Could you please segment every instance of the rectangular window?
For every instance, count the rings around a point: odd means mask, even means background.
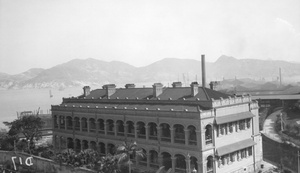
[[[241,130],[245,130],[245,120],[240,120],[239,123],[239,129]]]
[[[234,152],[230,154],[230,161],[233,162],[235,161],[236,153],[237,152]]]
[[[225,131],[225,126],[226,125],[222,124],[220,126],[220,133],[221,135],[225,135],[226,131],[225,133],[226,129]]]
[[[246,149],[242,149],[244,150],[241,150],[241,159],[246,158]]]
[[[249,129],[251,125],[251,123],[250,125],[251,119],[246,119],[247,128]]]
[[[248,150],[248,156],[252,156],[252,147],[249,147]]]
[[[229,132],[232,133],[233,133],[233,123],[231,121],[229,124]]]

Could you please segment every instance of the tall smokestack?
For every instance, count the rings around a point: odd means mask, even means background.
[[[201,55],[201,59],[202,69],[202,87],[205,87],[206,85],[206,81],[205,66],[205,55]]]

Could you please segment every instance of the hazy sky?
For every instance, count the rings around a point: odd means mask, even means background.
[[[18,0],[0,0],[0,72],[12,74],[20,73],[34,67],[48,68],[75,58],[93,58],[108,61],[116,60],[125,62],[135,66],[144,66],[167,57],[171,57],[200,60],[201,54],[206,54],[207,61],[214,62],[223,54],[238,58],[267,59],[294,61],[300,62],[300,0],[228,0],[224,1],[204,0],[156,0],[107,0]]]

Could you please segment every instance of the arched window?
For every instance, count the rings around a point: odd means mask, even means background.
[[[189,127],[188,125],[189,136],[188,141],[189,139],[189,145],[197,145],[197,142],[196,129],[194,126],[190,125]]]
[[[80,131],[80,121],[78,117],[76,117],[74,118],[75,124],[75,129],[76,131]]]
[[[129,137],[133,137],[134,139],[135,135],[134,133],[135,129],[134,124],[132,121],[128,121],[126,122],[127,126],[127,136]]]
[[[171,142],[171,139],[170,128],[169,124],[163,123],[161,125],[160,123],[161,130],[161,134],[162,132],[161,137],[161,141],[170,142]]]
[[[94,132],[92,133],[96,132],[96,126],[95,119],[94,118],[90,118],[89,121],[90,125],[89,129],[90,127],[90,132]]]
[[[205,128],[205,140],[206,144],[210,144],[214,141],[212,141],[213,137],[212,130],[212,126],[211,125],[207,125]]]
[[[145,139],[146,138],[145,123],[143,122],[138,122],[137,124],[137,128],[138,138],[142,138]]]
[[[208,156],[207,159],[207,166],[206,164],[207,168],[207,173],[213,173],[213,165],[214,161],[213,163],[213,157],[212,156]]]
[[[99,152],[103,155],[107,154],[106,153],[105,144],[101,142],[99,142],[99,149],[100,151]]]
[[[149,128],[149,139],[153,140],[157,140],[157,125],[154,123],[152,122],[148,124]]]
[[[98,122],[98,126],[99,130],[98,128],[98,133],[102,134],[106,133],[104,131],[104,126],[105,128],[104,124],[104,120],[103,119],[99,119],[97,120]]]
[[[108,120],[107,121],[107,134],[110,135],[114,135],[114,121],[110,119]]]
[[[73,130],[73,124],[72,117],[68,116],[67,117],[67,122],[66,120],[67,124],[67,129],[69,130]]]
[[[179,124],[175,124],[177,125],[174,125],[174,131],[175,129],[174,138],[174,142],[177,143],[185,144],[185,137],[184,126]]]
[[[74,149],[74,143],[72,138],[67,138],[67,148]]]
[[[176,154],[175,156],[176,158],[176,162],[175,169],[176,171],[174,172],[185,172],[186,170],[186,163],[185,158],[184,156],[180,154]]]
[[[81,150],[81,141],[79,139],[75,139],[75,150],[76,152],[80,152]]]
[[[172,162],[171,155],[169,153],[165,152],[163,152],[162,155],[163,162],[163,166],[165,166],[165,170],[167,170],[171,168],[172,168]]]
[[[150,167],[157,168],[159,167],[158,162],[158,153],[154,150],[150,150],[149,155],[150,153]]]
[[[119,120],[117,122],[117,135],[120,136],[124,136],[124,125],[123,121]]]
[[[90,149],[94,149],[92,150],[97,151],[97,146],[95,141],[91,141],[90,144]]]
[[[82,126],[82,131],[87,131],[88,130],[87,127],[87,119],[83,117],[81,120]]]

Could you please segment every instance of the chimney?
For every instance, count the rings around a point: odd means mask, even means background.
[[[172,85],[173,88],[177,88],[182,87],[182,83],[180,82],[173,82]]]
[[[161,94],[162,94],[163,85],[160,83],[154,83],[153,86],[153,97],[156,98]]]
[[[202,69],[202,87],[205,87],[206,85],[206,76],[205,71],[206,73],[205,66],[205,55],[201,55],[201,59]]]
[[[125,87],[126,89],[131,88],[135,88],[135,84],[126,84]]]
[[[106,89],[106,94],[108,98],[116,92],[116,85],[114,84],[106,84],[108,85],[103,85],[102,88],[105,89]]]
[[[198,88],[199,86],[197,82],[192,82],[190,86],[191,86],[191,96],[196,96],[198,93]]]
[[[219,86],[220,82],[218,81],[211,81],[209,85],[210,85],[210,89],[215,90],[216,90],[218,84]]]
[[[88,86],[84,86],[83,89],[83,94],[85,98],[87,96],[90,95],[90,87]]]

